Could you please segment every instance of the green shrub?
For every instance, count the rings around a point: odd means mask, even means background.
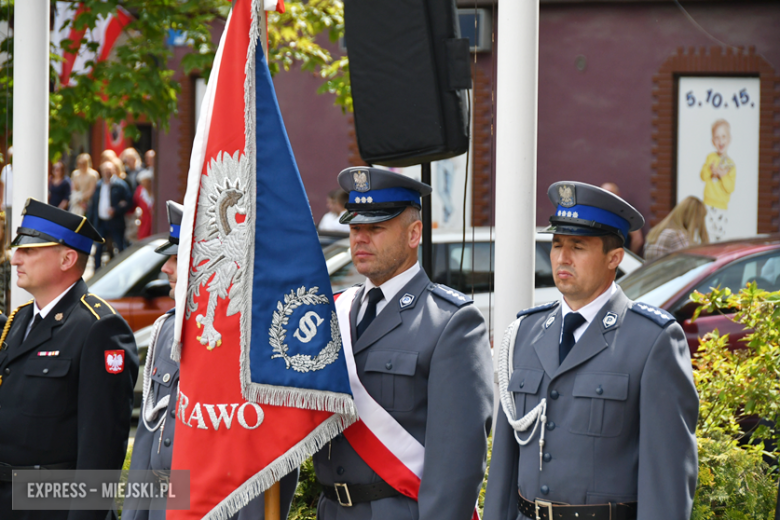
[[[693,359],[694,377],[700,399],[700,408],[697,432],[699,455],[699,477],[692,520],[717,519],[737,520],[748,519],[774,519],[777,491],[776,466],[770,466],[766,461],[777,461],[778,429],[770,428],[763,424],[746,431],[744,425],[755,425],[757,418],[763,418],[767,424],[777,424],[780,419],[780,305],[780,292],[770,293],[759,289],[752,283],[735,295],[728,289],[715,289],[709,294],[694,293],[691,299],[701,305],[694,314],[694,320],[703,312],[725,314],[733,321],[751,330],[740,345],[729,347],[728,335],[720,336],[716,330],[702,338],[700,348]],[[743,420],[752,415],[753,421]]]

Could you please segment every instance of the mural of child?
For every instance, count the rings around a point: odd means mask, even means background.
[[[736,178],[736,166],[734,162],[728,155],[728,149],[731,142],[730,123],[724,119],[717,119],[712,126],[712,143],[716,150],[708,154],[700,174],[701,178],[705,183],[703,201],[707,208],[707,225],[712,241],[720,241],[725,235],[728,222],[728,206],[731,195],[735,188]]]

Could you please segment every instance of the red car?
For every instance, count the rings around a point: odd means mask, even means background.
[[[685,332],[692,355],[698,349],[700,337],[715,329],[724,334],[729,333],[732,345],[748,332],[721,314],[702,315],[694,322],[690,321],[696,307],[688,298],[695,289],[705,294],[713,287],[729,288],[735,293],[754,280],[759,288],[769,291],[780,291],[780,234],[747,239],[697,246],[678,251],[647,264],[623,278],[618,283],[630,299],[650,304],[668,311],[674,315]]]

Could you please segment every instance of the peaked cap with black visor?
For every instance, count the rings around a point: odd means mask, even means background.
[[[645,221],[642,215],[633,207],[621,198],[599,187],[584,183],[572,181],[560,181],[552,184],[548,189],[548,197],[556,208],[555,214],[550,217],[550,226],[543,232],[561,235],[594,236],[616,235],[626,244],[629,233],[643,227]]]
[[[168,241],[155,249],[155,252],[164,255],[170,256],[178,254],[178,250],[180,231],[184,208],[181,204],[168,200],[166,204],[168,216],[169,230],[169,234]]]
[[[36,200],[29,197],[22,212],[22,222],[10,247],[23,248],[40,247],[62,245],[89,255],[94,242],[103,243],[104,239],[86,218]]]
[[[383,222],[399,216],[407,207],[421,208],[421,198],[430,195],[432,188],[428,185],[403,175],[391,171],[368,167],[352,167],[344,170],[337,176],[340,187],[350,195],[345,207],[346,211],[338,221],[343,224],[366,224]]]

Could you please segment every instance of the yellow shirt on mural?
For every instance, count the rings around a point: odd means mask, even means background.
[[[705,183],[703,201],[705,205],[720,209],[727,210],[731,193],[735,190],[736,174],[736,167],[734,162],[728,156],[722,157],[716,152],[713,152],[708,155],[702,168],[700,176]],[[713,167],[719,167],[727,169],[727,173],[719,179],[713,179]]]

